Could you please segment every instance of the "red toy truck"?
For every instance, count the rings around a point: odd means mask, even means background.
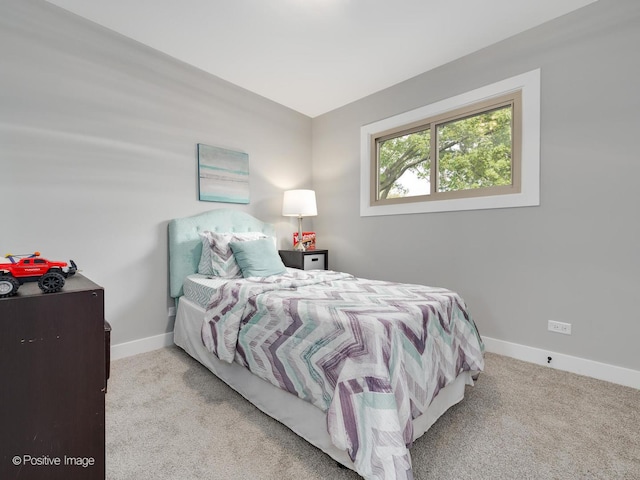
[[[11,263],[0,263],[0,298],[8,297],[16,294],[18,289],[24,282],[37,281],[40,289],[45,293],[50,293],[60,291],[64,285],[66,278],[75,274],[77,270],[77,266],[73,260],[70,260],[70,267],[66,262],[56,261],[51,261],[40,257],[40,252],[34,252],[33,254],[25,255],[14,255],[8,254],[4,257],[9,259]]]

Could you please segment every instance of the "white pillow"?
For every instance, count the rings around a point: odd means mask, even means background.
[[[239,242],[255,240],[263,238],[268,238],[268,236],[260,232],[254,232],[236,233],[232,232],[226,233],[219,233],[208,231],[204,231],[199,234],[202,240],[202,253],[198,267],[198,273],[205,275],[211,275],[226,278],[242,278],[242,272],[235,259],[232,251],[229,245],[230,242]]]

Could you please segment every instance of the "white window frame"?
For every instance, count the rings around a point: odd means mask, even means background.
[[[508,79],[379,121],[361,127],[360,216],[370,216],[406,214],[534,206],[540,205],[540,68]],[[521,187],[519,193],[424,201],[379,205],[371,205],[372,174],[373,175],[371,158],[372,140],[378,133],[413,123],[517,90],[522,91],[522,126]]]

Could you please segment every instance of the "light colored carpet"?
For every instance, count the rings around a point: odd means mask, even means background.
[[[487,353],[485,372],[474,387],[467,387],[465,400],[448,411],[414,446],[412,453],[415,480],[475,479],[640,479],[640,391]],[[340,469],[333,460],[257,409],[176,346],[112,362],[107,400],[106,425],[107,480],[198,480],[313,480],[318,479],[353,480],[362,478],[352,471]]]

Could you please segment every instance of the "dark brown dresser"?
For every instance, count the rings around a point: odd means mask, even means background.
[[[38,480],[105,479],[105,396],[108,371],[107,356],[108,352],[107,327],[104,317],[104,292],[102,288],[79,273],[67,279],[62,291],[43,295],[35,282],[22,284],[16,296],[0,299],[0,479],[21,479]]]

